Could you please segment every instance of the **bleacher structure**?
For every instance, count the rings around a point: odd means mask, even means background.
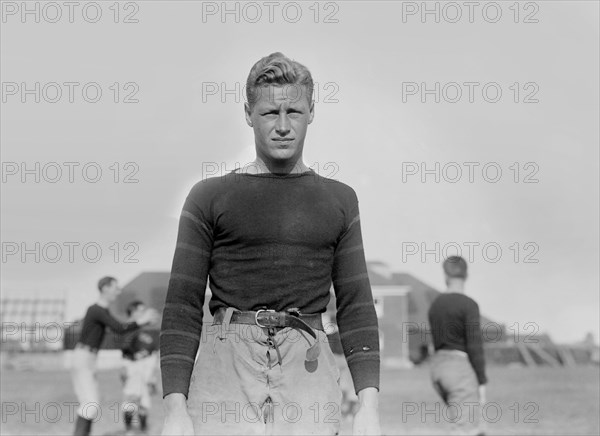
[[[48,297],[1,296],[0,305],[0,328],[2,335],[1,345],[2,351],[9,352],[38,351],[58,351],[62,349],[64,325],[65,327],[66,305],[67,301],[64,292]]]

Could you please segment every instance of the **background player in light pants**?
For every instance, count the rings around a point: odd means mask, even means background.
[[[432,380],[434,387],[448,407],[448,416],[453,424],[453,429],[457,434],[476,435],[484,434],[481,426],[480,407],[485,401],[485,385],[487,381],[485,373],[485,365],[479,308],[476,302],[464,294],[464,288],[467,275],[467,262],[459,256],[452,256],[445,260],[443,264],[447,287],[447,291],[436,298],[432,304],[428,313],[434,345],[436,352],[432,361]]]
[[[116,279],[112,277],[104,277],[98,281],[98,289],[100,293],[98,301],[88,308],[83,323],[81,335],[73,353],[72,368],[72,378],[79,405],[78,414],[74,434],[78,436],[85,436],[90,433],[92,422],[99,416],[100,406],[100,399],[98,386],[96,378],[96,366],[97,354],[104,338],[106,327],[119,334],[125,333],[136,329],[143,325],[154,322],[159,318],[155,310],[149,310],[139,318],[137,322],[122,323],[109,313],[108,307],[117,297],[121,291]]]
[[[139,421],[139,427],[142,432],[146,432],[149,412],[151,405],[151,395],[156,392],[158,361],[158,344],[152,335],[142,329],[133,333],[127,342],[127,346],[123,350],[123,361],[122,376],[124,384],[123,389],[124,402],[122,406],[126,431],[132,431],[135,416]],[[127,311],[130,321],[138,321],[147,310],[146,305],[140,301],[135,301],[128,304]]]

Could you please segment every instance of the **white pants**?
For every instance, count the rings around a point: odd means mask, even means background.
[[[124,359],[124,366],[126,373],[126,379],[123,392],[124,396],[124,402],[123,407],[124,411],[131,411],[132,403],[136,406],[140,406],[146,409],[151,408],[151,397],[148,384],[155,382],[155,373],[158,362],[158,356],[156,352],[149,356],[135,361]]]
[[[73,352],[72,369],[71,373],[75,392],[79,402],[78,415],[88,420],[95,421],[101,415],[99,389],[96,374],[96,366],[97,354],[82,348],[76,348]]]

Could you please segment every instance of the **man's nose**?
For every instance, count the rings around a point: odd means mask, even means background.
[[[281,114],[278,118],[275,128],[276,128],[276,132],[281,136],[286,136],[290,131],[290,123],[289,119],[286,114]]]

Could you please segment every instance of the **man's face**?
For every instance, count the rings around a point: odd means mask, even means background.
[[[251,111],[247,102],[245,106],[247,123],[253,127],[257,154],[265,163],[285,164],[287,162],[295,162],[301,157],[308,124],[312,122],[314,115],[314,103],[309,101],[312,96],[308,96],[306,87],[301,85],[285,85],[279,86],[272,85],[258,88],[260,94]]]
[[[110,284],[103,287],[103,294],[107,300],[107,301],[111,302],[115,300],[119,296],[121,292],[121,288],[119,286],[117,281],[113,280]]]

